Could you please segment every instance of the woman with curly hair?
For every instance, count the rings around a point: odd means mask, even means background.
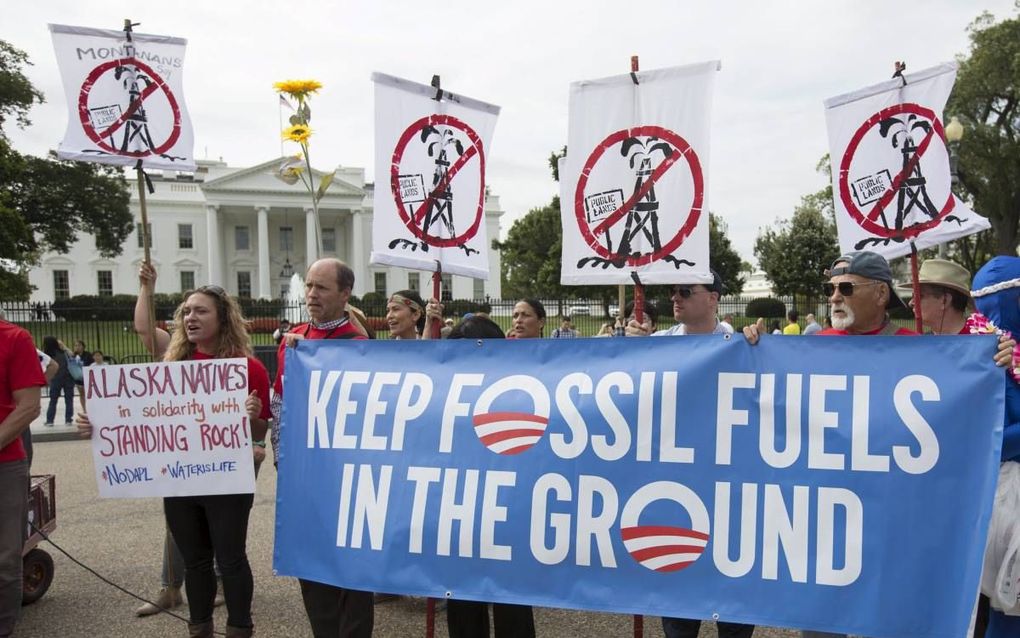
[[[253,580],[246,553],[246,540],[249,514],[253,503],[253,493],[240,494],[164,497],[164,511],[167,525],[185,560],[185,585],[190,612],[189,635],[198,638],[213,637],[213,612],[217,583],[213,562],[219,565],[228,615],[225,635],[236,638],[251,636],[253,632],[251,612]],[[248,362],[248,396],[245,405],[254,442],[263,441],[271,416],[269,405],[269,382],[267,370],[252,354],[250,341],[239,305],[220,286],[210,285],[200,287],[188,295],[175,312],[173,334],[158,328],[150,328],[149,299],[153,296],[157,274],[150,264],[142,264],[139,275],[141,288],[135,310],[134,325],[145,346],[157,360],[174,361],[245,357]]]

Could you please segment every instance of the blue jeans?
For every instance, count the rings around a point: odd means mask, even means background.
[[[75,384],[73,378],[69,375],[60,376],[59,374],[49,382],[49,403],[46,415],[46,423],[54,423],[59,398],[62,392],[64,393],[65,403],[65,423],[72,423],[74,415],[74,406],[73,404]]]

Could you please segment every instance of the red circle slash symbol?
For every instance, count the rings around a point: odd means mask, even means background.
[[[135,157],[145,157],[151,155],[163,155],[175,145],[181,133],[181,116],[179,104],[167,83],[149,66],[134,58],[123,58],[106,62],[94,68],[88,75],[82,85],[79,96],[78,107],[80,121],[85,135],[105,152],[116,155]],[[127,109],[116,118],[101,133],[97,131],[90,115],[89,98],[95,84],[108,72],[114,72],[119,67],[134,67],[137,71],[145,74],[149,81],[139,95],[129,103]],[[142,103],[157,91],[161,91],[167,102],[173,120],[166,140],[160,143],[155,141],[152,148],[144,150],[120,150],[110,143],[113,134],[123,127],[142,107]]]
[[[698,156],[688,142],[673,131],[657,126],[640,126],[614,132],[597,145],[584,164],[576,186],[574,211],[580,231],[586,243],[597,255],[619,266],[640,266],[669,257],[695,229],[700,218],[704,196],[704,177]],[[671,167],[678,163],[682,157],[690,171],[693,195],[690,207],[685,211],[686,217],[671,238],[657,246],[653,243],[651,252],[639,253],[629,250],[629,241],[623,241],[614,249],[610,249],[608,239],[604,245],[599,239],[635,210],[640,211],[644,199]],[[618,206],[611,193],[587,193],[590,175],[609,149],[640,137],[653,138],[665,141],[672,148],[666,157],[652,170],[628,198],[623,201],[621,188]],[[611,211],[600,213],[597,220],[590,219],[586,209],[586,197],[595,197],[608,194],[604,201],[610,202]],[[666,211],[676,211],[678,206],[668,205]],[[647,224],[639,220],[636,225]],[[656,238],[658,229],[653,229]]]
[[[951,189],[947,194],[945,201],[937,211],[918,207],[927,213],[928,220],[904,225],[905,211],[897,211],[895,223],[889,223],[885,210],[902,189],[909,189],[900,200],[919,197],[918,188],[922,188],[926,180],[918,177],[921,158],[931,147],[931,143],[936,137],[945,144],[943,125],[932,110],[913,103],[903,103],[882,110],[874,114],[859,127],[849,142],[840,163],[838,184],[839,196],[851,218],[862,228],[875,236],[900,241],[913,238],[926,230],[938,225],[954,208],[955,202]],[[901,165],[897,165],[891,174],[889,165],[874,174],[896,175],[890,180],[877,179],[874,183],[885,187],[866,198],[852,191],[856,187],[851,185],[851,166],[863,139],[877,126],[890,149],[899,149],[896,153],[905,159]],[[912,127],[920,127],[926,133],[913,152],[901,146],[912,142],[909,129],[901,140],[896,140],[896,132],[889,134],[893,121],[907,127],[903,120],[895,119],[899,115],[907,115],[907,121],[915,121]],[[866,167],[869,174],[878,166]],[[854,200],[855,195],[862,202],[860,206]],[[896,206],[904,208],[901,200]],[[876,221],[881,216],[883,223]],[[927,198],[927,193],[919,196]]]
[[[481,138],[469,125],[453,116],[436,114],[424,117],[411,124],[400,137],[395,147],[391,162],[390,185],[400,219],[415,237],[431,246],[444,247],[461,247],[476,235],[482,219],[485,193],[485,154]],[[469,144],[457,158],[438,179],[424,199],[410,211],[402,195],[400,186],[401,164],[410,142],[421,135],[428,127],[448,127],[450,134],[454,129],[466,137]],[[423,223],[437,204],[441,205],[445,193],[449,192],[454,179],[471,159],[476,158],[479,173],[477,203],[471,225],[462,233],[445,238],[431,232]],[[450,216],[448,228],[452,228],[452,208],[446,212]],[[436,226],[434,218],[428,226]],[[461,143],[453,137],[455,145]]]

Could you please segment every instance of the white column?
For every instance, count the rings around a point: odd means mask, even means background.
[[[305,207],[306,221],[306,269],[314,262],[318,259],[318,254],[317,221],[313,207]]]
[[[270,266],[268,219],[268,206],[260,205],[257,208],[258,232],[258,266],[259,270],[258,291],[258,298],[269,299],[273,298],[272,289],[272,275]]]
[[[351,238],[351,261],[349,265],[355,273],[355,290],[364,292],[370,290],[371,283],[367,281],[368,272],[367,267],[367,260],[365,255],[364,216],[361,210],[351,210],[352,229]]]
[[[219,225],[218,205],[211,204],[207,206],[207,242],[208,264],[208,283],[225,287],[223,279],[222,260],[222,244]]]

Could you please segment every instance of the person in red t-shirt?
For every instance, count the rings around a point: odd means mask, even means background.
[[[0,321],[0,636],[5,637],[13,634],[22,603],[22,557],[23,535],[27,518],[29,479],[28,461],[21,437],[22,433],[40,413],[41,386],[47,385],[31,336],[24,330],[5,321]]]
[[[228,613],[226,635],[235,638],[250,637],[254,631],[251,614],[253,579],[246,553],[248,519],[253,502],[253,494],[164,497],[164,510],[167,526],[184,559],[186,588],[190,614],[189,635],[193,638],[210,638],[214,635],[213,611],[217,588],[214,560],[220,569],[225,601]],[[245,403],[254,442],[264,440],[271,416],[268,399],[270,381],[265,366],[253,356],[245,319],[237,302],[218,285],[203,286],[190,293],[175,312],[173,334],[158,328],[150,329],[149,303],[155,287],[156,271],[149,263],[142,263],[139,274],[141,288],[135,308],[134,326],[144,345],[157,360],[172,361],[243,357],[247,359],[249,395]],[[87,436],[91,435],[91,426],[83,415],[78,428]]]
[[[305,339],[365,339],[364,334],[348,320],[345,311],[354,283],[354,273],[344,262],[330,257],[313,262],[305,276],[305,305],[311,321],[293,327],[280,344],[278,352],[278,365],[271,408],[274,416],[272,439],[274,458],[281,472],[286,472],[285,456],[280,455],[280,430],[283,424],[280,420],[285,376],[284,367],[285,349]],[[303,603],[315,638],[371,638],[374,622],[373,593],[349,589],[299,578]]]

